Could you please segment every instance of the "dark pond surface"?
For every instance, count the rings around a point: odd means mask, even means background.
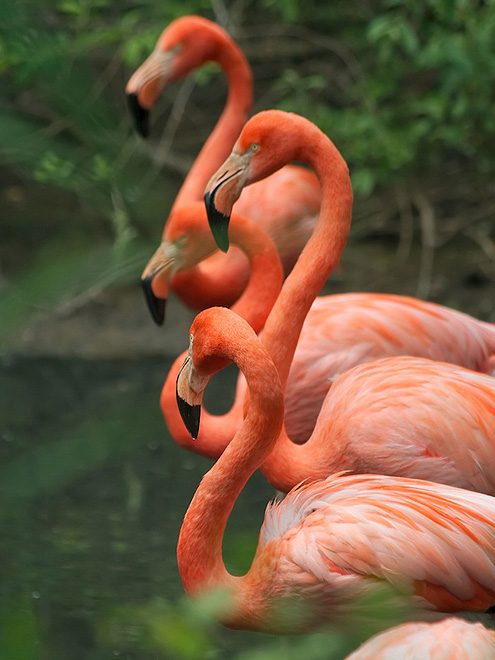
[[[12,349],[3,353],[0,363],[0,526],[0,660],[60,659],[73,660],[176,658],[301,658],[300,640],[289,640],[216,628],[206,632],[186,607],[176,564],[175,549],[182,517],[203,473],[211,465],[208,460],[185,453],[171,442],[157,403],[162,383],[177,349],[169,344],[165,355],[122,359],[37,356],[30,345],[30,355]],[[256,473],[237,503],[225,540],[225,560],[230,571],[244,572],[250,563],[266,503],[274,494],[273,489]],[[438,300],[486,318],[493,317],[493,281],[468,278],[478,268],[475,254],[460,268],[456,255],[447,255],[433,281]],[[377,289],[414,293],[414,284],[399,270],[391,270],[380,251],[364,261],[354,249],[352,259],[343,262],[345,276],[339,275],[327,291]],[[209,387],[209,402],[230,396],[234,375],[232,371],[218,376]],[[332,657],[329,648],[310,657]],[[255,650],[268,644],[271,654]],[[142,324],[151,323],[142,310]],[[187,324],[182,329],[187,342]]]
[[[2,535],[0,541],[2,579],[0,583],[1,638],[12,655],[0,654],[0,658],[103,658],[117,656],[147,659],[146,646],[153,646],[150,640],[133,639],[134,630],[125,632],[131,618],[148,615],[165,605],[154,603],[158,598],[172,604],[182,598],[182,589],[176,565],[175,548],[182,517],[201,476],[211,464],[206,459],[190,456],[172,444],[156,402],[168,364],[149,359],[137,361],[97,361],[15,357],[3,360],[1,376],[2,406],[0,489]],[[249,564],[266,503],[275,493],[257,474],[236,508],[226,543],[226,560],[231,570],[243,570]],[[221,377],[212,387],[218,391],[227,387]],[[124,630],[111,632],[118,623]]]

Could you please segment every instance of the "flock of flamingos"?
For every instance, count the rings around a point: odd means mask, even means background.
[[[200,312],[191,326],[189,351],[175,361],[161,394],[161,408],[175,442],[188,449],[218,460],[201,482],[183,521],[178,543],[178,565],[186,593],[196,595],[211,589],[224,589],[229,605],[221,621],[231,627],[280,634],[298,634],[345,623],[364,596],[386,589],[392,607],[408,598],[411,621],[372,637],[348,659],[495,659],[495,633],[489,629],[495,598],[495,383],[495,326],[442,306],[399,295],[363,293],[316,297],[344,251],[352,215],[352,190],[346,162],[329,138],[306,118],[271,109],[247,119],[252,103],[252,73],[243,53],[225,31],[207,19],[191,16],[175,20],[161,35],[154,51],[129,80],[126,91],[138,131],[148,133],[148,114],[164,87],[209,62],[218,62],[228,80],[229,90],[225,108],[184,182],[163,231],[162,242],[143,272],[142,281],[151,313],[158,324],[163,323],[169,289]],[[235,500],[257,468],[287,497],[268,506],[251,570],[240,578],[228,573],[222,559],[223,534]],[[241,371],[233,409],[223,415],[200,414],[203,393],[212,374],[234,361]],[[313,171],[289,164],[296,161],[309,165]]]

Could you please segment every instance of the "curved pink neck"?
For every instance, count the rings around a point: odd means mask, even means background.
[[[235,215],[229,230],[230,240],[245,253],[249,260],[251,268],[249,281],[242,295],[232,307],[231,310],[246,320],[256,333],[262,329],[281,291],[284,276],[282,264],[275,245],[265,232],[255,223]]]
[[[215,127],[203,146],[188,174],[174,202],[173,209],[183,204],[193,201],[202,201],[205,187],[209,179],[218,167],[228,156],[246,120],[253,101],[253,84],[251,70],[247,61],[239,47],[232,40],[222,40],[219,44],[217,56],[214,60],[220,65],[226,75],[229,89],[227,101],[223,111]]]
[[[254,223],[241,217],[237,214],[232,215],[230,230],[230,236],[232,243],[242,249],[251,264],[251,273],[248,285],[232,310],[247,321],[256,333],[260,331],[277,298],[281,288],[283,279],[283,269],[274,244],[262,230]],[[161,394],[160,405],[169,430],[175,442],[185,448],[213,459],[218,458],[233,437],[242,422],[244,391],[243,387],[238,385],[235,401],[230,411],[222,415],[211,415],[203,407],[199,434],[197,440],[193,441],[183,424],[178,411],[175,398],[175,385],[177,376],[185,356],[183,353],[174,363],[167,377]]]
[[[214,333],[217,356],[235,361],[246,377],[252,404],[242,426],[217,462],[202,480],[186,513],[179,537],[177,551],[179,569],[186,593],[193,593],[210,588],[225,587],[235,589],[243,579],[230,575],[225,568],[222,557],[222,542],[227,521],[236,499],[250,476],[270,451],[279,434],[283,418],[283,397],[276,371],[271,361],[255,336],[249,333],[248,338],[241,337],[235,316],[230,328],[224,326],[222,330],[223,337],[219,337],[218,330]],[[230,330],[234,330],[229,338]]]
[[[284,390],[290,367],[304,321],[311,305],[340,258],[348,236],[352,213],[352,190],[347,165],[333,143],[319,134],[305,136],[305,145],[299,159],[312,165],[322,185],[322,203],[319,218],[313,234],[300,256],[293,270],[285,282],[281,292],[266,322],[261,341],[268,351],[278,370]],[[328,442],[319,442],[315,431],[304,445],[293,444],[283,429],[275,448],[263,464],[262,469],[277,488],[287,491],[295,484],[307,478],[308,474],[323,478],[329,474]],[[317,476],[315,468],[322,465],[322,473]],[[324,460],[319,461],[318,455],[324,452]]]
[[[349,233],[352,214],[352,188],[346,163],[332,142],[316,128],[314,132],[305,132],[298,158],[313,167],[322,187],[322,202],[319,217],[313,233],[284,284],[280,294],[266,322],[262,340],[279,372],[284,389],[302,327],[309,309],[327,279],[339,261]]]

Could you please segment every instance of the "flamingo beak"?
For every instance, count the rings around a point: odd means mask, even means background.
[[[199,432],[202,395],[202,390],[197,394],[191,387],[191,380],[198,380],[197,374],[192,363],[191,351],[186,358],[177,377],[176,388],[176,399],[180,415],[186,428],[194,440],[197,439]],[[205,379],[198,379],[203,382]]]
[[[162,326],[165,319],[165,312],[167,299],[155,296],[152,287],[154,276],[150,276],[141,278],[141,284],[144,292],[147,305],[153,319],[158,326]]]
[[[126,93],[128,105],[136,131],[145,139],[149,134],[149,119],[150,109],[156,101],[159,95],[170,78],[171,72],[178,49],[175,48],[167,51],[155,50],[135,72],[128,81],[126,88]]]
[[[201,405],[191,405],[180,396],[176,390],[176,399],[180,415],[186,428],[193,440],[197,439],[199,432],[200,421]]]
[[[165,318],[165,309],[171,280],[179,267],[180,261],[180,253],[174,243],[164,239],[146,266],[141,277],[141,283],[149,310],[154,321],[159,326],[163,325]]]
[[[227,252],[229,248],[228,228],[233,205],[238,199],[246,182],[248,175],[248,170],[251,154],[240,155],[233,152],[230,156],[211,178],[206,187],[204,198],[210,228],[216,243],[222,251]]]
[[[135,130],[144,138],[149,137],[149,110],[140,105],[138,95],[134,93],[128,93],[126,96],[129,110],[134,123]]]

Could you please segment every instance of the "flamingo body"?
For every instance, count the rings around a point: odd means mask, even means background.
[[[393,628],[371,638],[358,649],[346,658],[348,660],[493,660],[495,656],[495,633],[479,623],[470,623],[461,619],[452,617],[436,623],[408,623]]]
[[[392,604],[412,596],[417,610],[414,615],[424,619],[442,617],[445,613],[471,611],[481,614],[495,603],[495,497],[427,481],[382,475],[355,475],[342,472],[293,489],[283,501],[270,504],[267,509],[255,557],[246,576],[232,577],[223,564],[221,547],[225,526],[236,499],[252,472],[261,465],[278,441],[283,418],[283,391],[276,367],[249,325],[228,309],[213,308],[199,314],[191,327],[189,352],[177,382],[177,394],[183,413],[201,404],[202,393],[210,377],[228,361],[234,361],[244,373],[251,398],[245,418],[234,439],[202,481],[185,516],[178,543],[179,567],[186,592],[193,595],[215,588],[226,589],[232,599],[223,621],[228,626],[281,634],[292,634],[315,630],[325,624],[347,622],[363,596],[389,585]]]
[[[491,377],[448,364],[413,357],[401,356],[371,362],[357,367],[338,377],[323,404],[314,432],[309,441],[314,447],[315,462],[323,459],[323,452],[318,454],[318,445],[323,444],[327,454],[327,469],[335,467],[361,472],[382,473],[426,479],[495,495],[495,380]]]
[[[372,361],[382,351],[406,350],[424,352],[438,359],[443,348],[451,359],[462,359],[462,346],[482,364],[487,354],[483,331],[490,337],[491,327],[455,311],[448,315],[431,303],[418,303],[401,297],[375,294],[351,294],[331,297],[342,301],[340,313],[343,322],[332,337],[332,323],[328,323],[330,337],[325,339],[332,353],[312,362],[311,357],[319,345],[317,339],[311,340],[311,330],[326,332],[322,306],[314,304],[302,333],[288,380],[286,401],[293,397],[299,413],[293,418],[299,425],[306,419],[311,435],[305,444],[295,446],[284,433],[261,469],[275,488],[286,492],[304,479],[320,479],[337,470],[381,473],[426,479],[495,495],[495,378],[463,368],[419,357],[398,356]],[[201,453],[217,458],[225,448],[242,421],[242,405],[246,386],[241,374],[238,383],[235,403],[229,415],[216,416],[203,413],[199,436],[193,442],[179,418],[172,389],[182,360],[178,359],[171,370],[162,392],[161,407],[176,442]],[[370,341],[352,346],[352,319],[364,320],[364,327],[356,325]],[[388,311],[389,333],[378,343],[385,316],[380,310]],[[412,332],[405,332],[403,344],[398,338],[403,328],[422,330],[418,337]],[[443,332],[445,343],[434,345],[434,330]],[[351,362],[364,358],[368,361],[354,368]],[[294,382],[296,372],[302,377]],[[286,412],[285,423],[291,422]],[[345,371],[337,376],[338,369]]]
[[[251,592],[246,594],[248,602],[257,595],[267,603],[296,595],[312,604],[309,610],[314,621],[316,603],[323,621],[335,622],[349,614],[351,605],[359,595],[379,587],[383,579],[402,593],[414,593],[419,609],[446,612],[469,610],[485,611],[495,600],[495,557],[493,544],[495,537],[494,504],[488,496],[423,481],[372,475],[348,475],[341,473],[294,490],[281,502],[270,505],[266,512],[257,552],[248,575]],[[266,585],[266,565],[271,567],[270,581]],[[271,618],[269,609],[261,612],[264,621]],[[305,607],[302,616],[308,613]]]
[[[389,356],[410,355],[451,363],[484,373],[491,371],[489,356],[495,353],[495,326],[444,306],[405,296],[373,293],[353,293],[319,297],[315,300],[305,320],[293,359],[287,384],[285,422],[287,431],[292,440],[299,443],[306,441],[310,436],[323,401],[333,382],[338,375],[360,364]]]

